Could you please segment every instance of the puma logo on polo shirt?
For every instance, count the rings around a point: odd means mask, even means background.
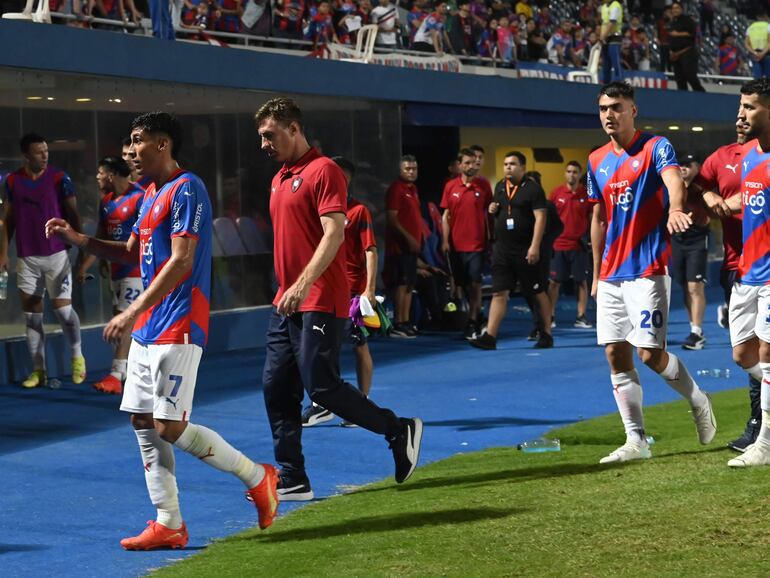
[[[732,171],[733,174],[736,174],[736,171],[739,165],[737,162],[735,165],[732,165],[726,164],[725,167],[726,168]]]
[[[320,332],[321,334],[325,336],[325,325],[327,324],[323,324],[321,327],[314,325],[312,326],[312,330],[316,330]]]

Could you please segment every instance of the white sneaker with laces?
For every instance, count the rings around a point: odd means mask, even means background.
[[[743,454],[728,461],[727,466],[734,467],[740,468],[766,465],[770,465],[770,446],[761,442],[755,442],[746,449]]]
[[[702,407],[692,409],[692,414],[696,427],[700,443],[704,445],[709,444],[713,439],[717,430],[717,425],[710,396],[706,393],[707,403]]]
[[[600,460],[599,464],[607,464],[625,462],[636,460],[647,459],[651,458],[652,456],[649,446],[646,442],[627,441],[624,445],[619,447],[608,455]]]

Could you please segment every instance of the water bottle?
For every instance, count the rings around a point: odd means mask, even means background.
[[[529,453],[556,452],[560,451],[561,448],[559,439],[541,438],[543,437],[523,442],[517,446],[519,450]]]
[[[732,377],[731,376],[731,369],[702,369],[697,371],[697,376],[702,377],[728,378]]]
[[[7,299],[8,278],[9,278],[7,270],[3,270],[0,274],[0,300],[3,300]]]

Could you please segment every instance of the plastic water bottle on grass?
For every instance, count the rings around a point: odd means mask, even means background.
[[[556,452],[560,451],[561,448],[559,439],[541,438],[543,437],[523,442],[517,446],[519,450],[529,453]]]
[[[702,377],[727,378],[731,378],[731,369],[701,369],[697,371],[697,376]]]

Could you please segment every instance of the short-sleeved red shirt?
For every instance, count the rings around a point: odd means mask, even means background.
[[[367,278],[366,259],[366,250],[372,247],[376,247],[372,216],[367,207],[351,197],[348,200],[348,206],[345,230],[345,238],[348,282],[350,287],[351,295],[360,295],[365,291]]]
[[[423,224],[419,197],[416,185],[400,179],[391,184],[386,194],[386,211],[394,210],[398,212],[397,219],[403,228],[421,244],[423,236]],[[386,245],[386,255],[392,255],[407,254],[412,252],[400,235],[387,226],[385,239]]]
[[[274,266],[279,288],[272,304],[277,305],[284,292],[294,283],[310,261],[323,236],[323,230],[320,217],[332,213],[347,213],[347,186],[344,175],[338,165],[328,158],[320,155],[316,149],[312,148],[292,166],[285,166],[274,176],[271,187],[270,210],[274,231]],[[344,243],[333,261],[313,285],[306,299],[299,308],[299,312],[316,311],[331,313],[340,318],[347,318],[350,298],[346,272],[346,253]]]
[[[695,181],[704,191],[712,191],[717,193],[725,199],[741,193],[742,179],[742,145],[734,143],[719,148],[706,159]],[[742,215],[739,213],[722,220],[724,255],[722,268],[726,270],[737,271],[739,259],[742,252]]]
[[[450,240],[453,250],[460,252],[476,252],[485,250],[488,238],[488,208],[492,200],[492,194],[487,181],[476,177],[467,184],[462,182],[462,177],[458,177],[446,183],[444,188],[440,205],[442,209],[448,210],[450,214]]]
[[[578,185],[573,193],[567,184],[562,184],[551,192],[549,199],[553,203],[564,226],[563,233],[554,241],[553,249],[557,251],[567,251],[580,250],[583,246],[580,241],[586,235],[589,230],[593,205],[589,201],[586,189],[583,185]]]

